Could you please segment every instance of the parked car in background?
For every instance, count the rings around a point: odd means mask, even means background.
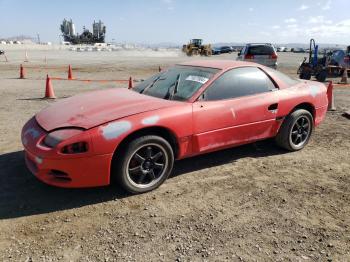
[[[219,47],[213,47],[212,50],[212,54],[215,55],[227,53],[231,53],[233,52],[233,48],[230,46],[223,46]]]
[[[286,48],[287,47],[277,47],[277,52],[285,52]]]
[[[221,54],[221,49],[218,47],[213,47],[212,50],[212,55],[217,55]]]
[[[293,48],[292,51],[294,53],[305,53],[305,50],[302,48]]]
[[[233,51],[232,47],[228,46],[224,46],[220,47],[220,52],[223,53],[232,53]]]
[[[238,54],[237,60],[240,61],[246,61],[258,63],[269,67],[276,68],[277,68],[277,61],[278,57],[274,47],[272,44],[268,43],[262,43],[264,44],[256,43],[248,43]]]

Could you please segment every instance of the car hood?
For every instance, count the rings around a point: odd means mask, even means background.
[[[160,99],[140,94],[136,92],[123,88],[116,88],[114,89],[108,89],[100,91],[96,91],[83,94],[64,99],[53,104],[39,112],[36,116],[36,119],[40,126],[47,131],[65,127],[80,127],[86,129],[94,127],[107,122],[143,112],[154,110],[171,106],[180,102]]]

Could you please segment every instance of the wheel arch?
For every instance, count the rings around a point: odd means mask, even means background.
[[[286,120],[287,116],[294,112],[295,111],[299,109],[303,109],[306,110],[311,113],[311,114],[313,118],[313,123],[315,124],[316,109],[315,108],[313,104],[308,102],[302,102],[304,103],[300,103],[291,109],[285,116],[283,120],[284,121]],[[277,132],[278,133],[282,125],[283,124],[281,124],[278,129]]]
[[[152,126],[150,127],[145,127],[134,131],[125,137],[118,145],[114,151],[113,155],[112,162],[118,155],[127,145],[129,143],[133,140],[140,137],[147,135],[156,135],[161,137],[168,141],[171,146],[173,150],[175,159],[176,159],[179,152],[179,145],[177,137],[173,131],[165,127],[159,126]]]
[[[305,102],[301,103],[294,107],[289,113],[290,114],[295,111],[299,109],[303,109],[309,111],[311,114],[313,118],[313,121],[315,121],[315,118],[316,112],[315,108],[313,104],[308,102]]]

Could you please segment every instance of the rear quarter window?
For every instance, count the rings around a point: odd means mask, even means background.
[[[273,76],[274,76],[289,86],[292,86],[297,84],[301,81],[300,80],[293,78],[281,72],[271,68],[267,67],[263,69],[266,70],[267,73]]]

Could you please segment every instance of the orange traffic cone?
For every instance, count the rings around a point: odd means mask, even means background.
[[[132,89],[133,87],[133,79],[131,76],[129,79],[128,89]]]
[[[73,78],[71,65],[69,65],[68,72],[68,80],[72,80]]]
[[[25,78],[25,70],[23,66],[22,65],[21,63],[20,68],[20,77],[18,78],[23,79]]]
[[[51,82],[51,78],[47,75],[46,84],[45,96],[44,98],[53,99],[57,98],[56,97],[54,93],[54,90]]]
[[[347,70],[348,69],[344,68],[343,74],[341,79],[339,83],[342,84],[348,84],[348,75]]]
[[[328,106],[328,110],[331,111],[335,111],[336,109],[334,101],[333,90],[333,85],[332,81],[330,81],[327,89]]]
[[[25,51],[25,57],[24,62],[29,62],[28,55],[27,51]]]

